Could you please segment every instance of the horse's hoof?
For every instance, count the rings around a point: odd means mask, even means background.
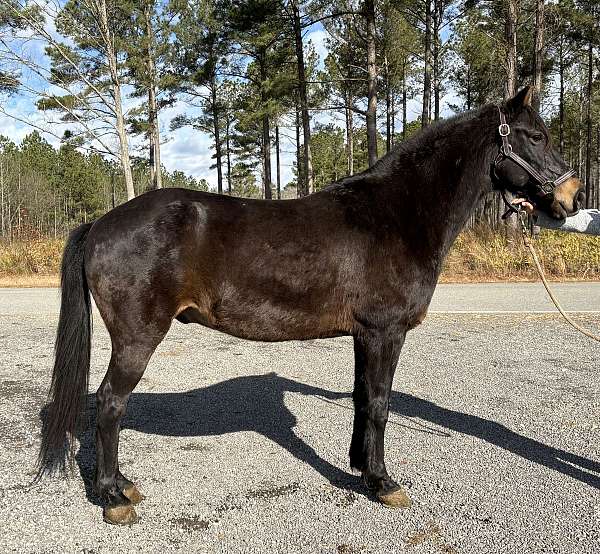
[[[125,505],[109,506],[104,507],[104,521],[107,523],[117,525],[130,525],[135,524],[139,520],[134,508],[130,503]]]
[[[145,496],[141,494],[135,485],[132,485],[127,487],[122,491],[124,496],[128,498],[133,505],[137,505],[143,500],[145,499]]]
[[[392,508],[407,508],[411,506],[411,500],[407,494],[402,488],[397,490],[390,493],[377,495],[378,500],[387,507]]]

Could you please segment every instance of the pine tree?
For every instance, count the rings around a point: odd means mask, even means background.
[[[225,4],[221,12],[221,23],[230,34],[234,47],[234,56],[232,73],[247,82],[246,104],[255,107],[251,118],[247,113],[244,117],[245,121],[240,123],[248,129],[255,129],[255,122],[250,122],[252,118],[259,119],[261,128],[260,147],[264,198],[272,199],[271,129],[273,116],[280,110],[281,99],[290,94],[294,83],[290,74],[290,60],[295,56],[292,47],[292,40],[289,34],[290,29],[282,17],[281,6],[277,0],[254,0],[250,1],[232,0]]]
[[[168,11],[166,3],[162,0],[135,0],[131,6],[131,25],[125,30],[128,34],[124,43],[126,50],[126,64],[129,80],[134,88],[132,96],[138,98],[144,98],[145,102],[129,117],[132,129],[135,133],[143,133],[148,139],[149,184],[151,189],[162,188],[162,177],[160,149],[160,135],[159,114],[162,109],[172,104],[175,98],[167,93],[176,85],[176,79],[173,72],[168,69],[173,47],[170,42],[173,30],[171,22],[173,14]]]
[[[66,91],[64,95],[45,95],[38,101],[38,107],[43,110],[54,110],[63,114],[63,120],[83,127],[87,140],[98,142],[105,150],[105,154],[115,154],[103,137],[108,133],[116,135],[118,142],[118,155],[124,176],[128,199],[135,197],[126,125],[126,114],[123,107],[124,58],[126,51],[125,40],[131,17],[131,4],[117,0],[92,0],[83,4],[75,0],[68,0],[59,12],[55,21],[57,31],[70,42],[59,42],[39,26],[35,30],[48,44],[46,52],[51,62],[50,83]]]

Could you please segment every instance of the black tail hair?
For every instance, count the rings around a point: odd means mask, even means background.
[[[61,303],[59,320],[55,344],[55,359],[49,396],[52,401],[48,408],[43,424],[41,444],[38,459],[38,478],[46,473],[65,472],[67,459],[71,468],[75,450],[75,439],[81,415],[85,407],[89,376],[92,328],[90,295],[84,269],[84,254],[86,238],[93,223],[89,223],[80,226],[70,233],[63,254],[61,269]]]

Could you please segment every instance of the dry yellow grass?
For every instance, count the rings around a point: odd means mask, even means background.
[[[442,275],[442,280],[447,282],[503,280],[530,280],[538,278],[529,252],[523,245],[521,235],[508,236],[481,229],[474,231],[467,231],[461,234],[452,249],[446,261]],[[542,231],[539,237],[534,243],[545,271],[550,278],[561,280],[600,280],[600,237],[587,236],[560,232]]]
[[[483,229],[461,233],[449,255],[441,277],[441,282],[515,281],[538,280],[528,251],[523,247],[521,236],[508,237]],[[0,287],[54,287],[59,285],[58,273],[64,241],[59,239],[41,239],[21,242],[0,242]],[[543,231],[534,243],[548,276],[557,280],[600,280],[600,237],[595,237],[547,231]]]
[[[0,276],[13,275],[49,275],[58,273],[64,241],[60,239],[34,239],[36,240],[5,242],[0,242]]]

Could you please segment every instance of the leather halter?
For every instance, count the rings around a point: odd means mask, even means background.
[[[494,161],[492,167],[492,173],[497,182],[500,183],[496,170],[498,164],[507,159],[511,160],[522,168],[531,178],[535,183],[536,192],[544,196],[552,194],[555,188],[566,181],[576,173],[573,169],[568,170],[567,172],[553,180],[547,179],[520,156],[514,152],[508,138],[511,132],[510,127],[507,122],[506,117],[502,110],[498,107],[500,118],[500,123],[498,131],[502,141],[499,152]],[[505,216],[513,212],[518,211],[505,199],[503,187],[501,190],[505,202],[510,209]]]

